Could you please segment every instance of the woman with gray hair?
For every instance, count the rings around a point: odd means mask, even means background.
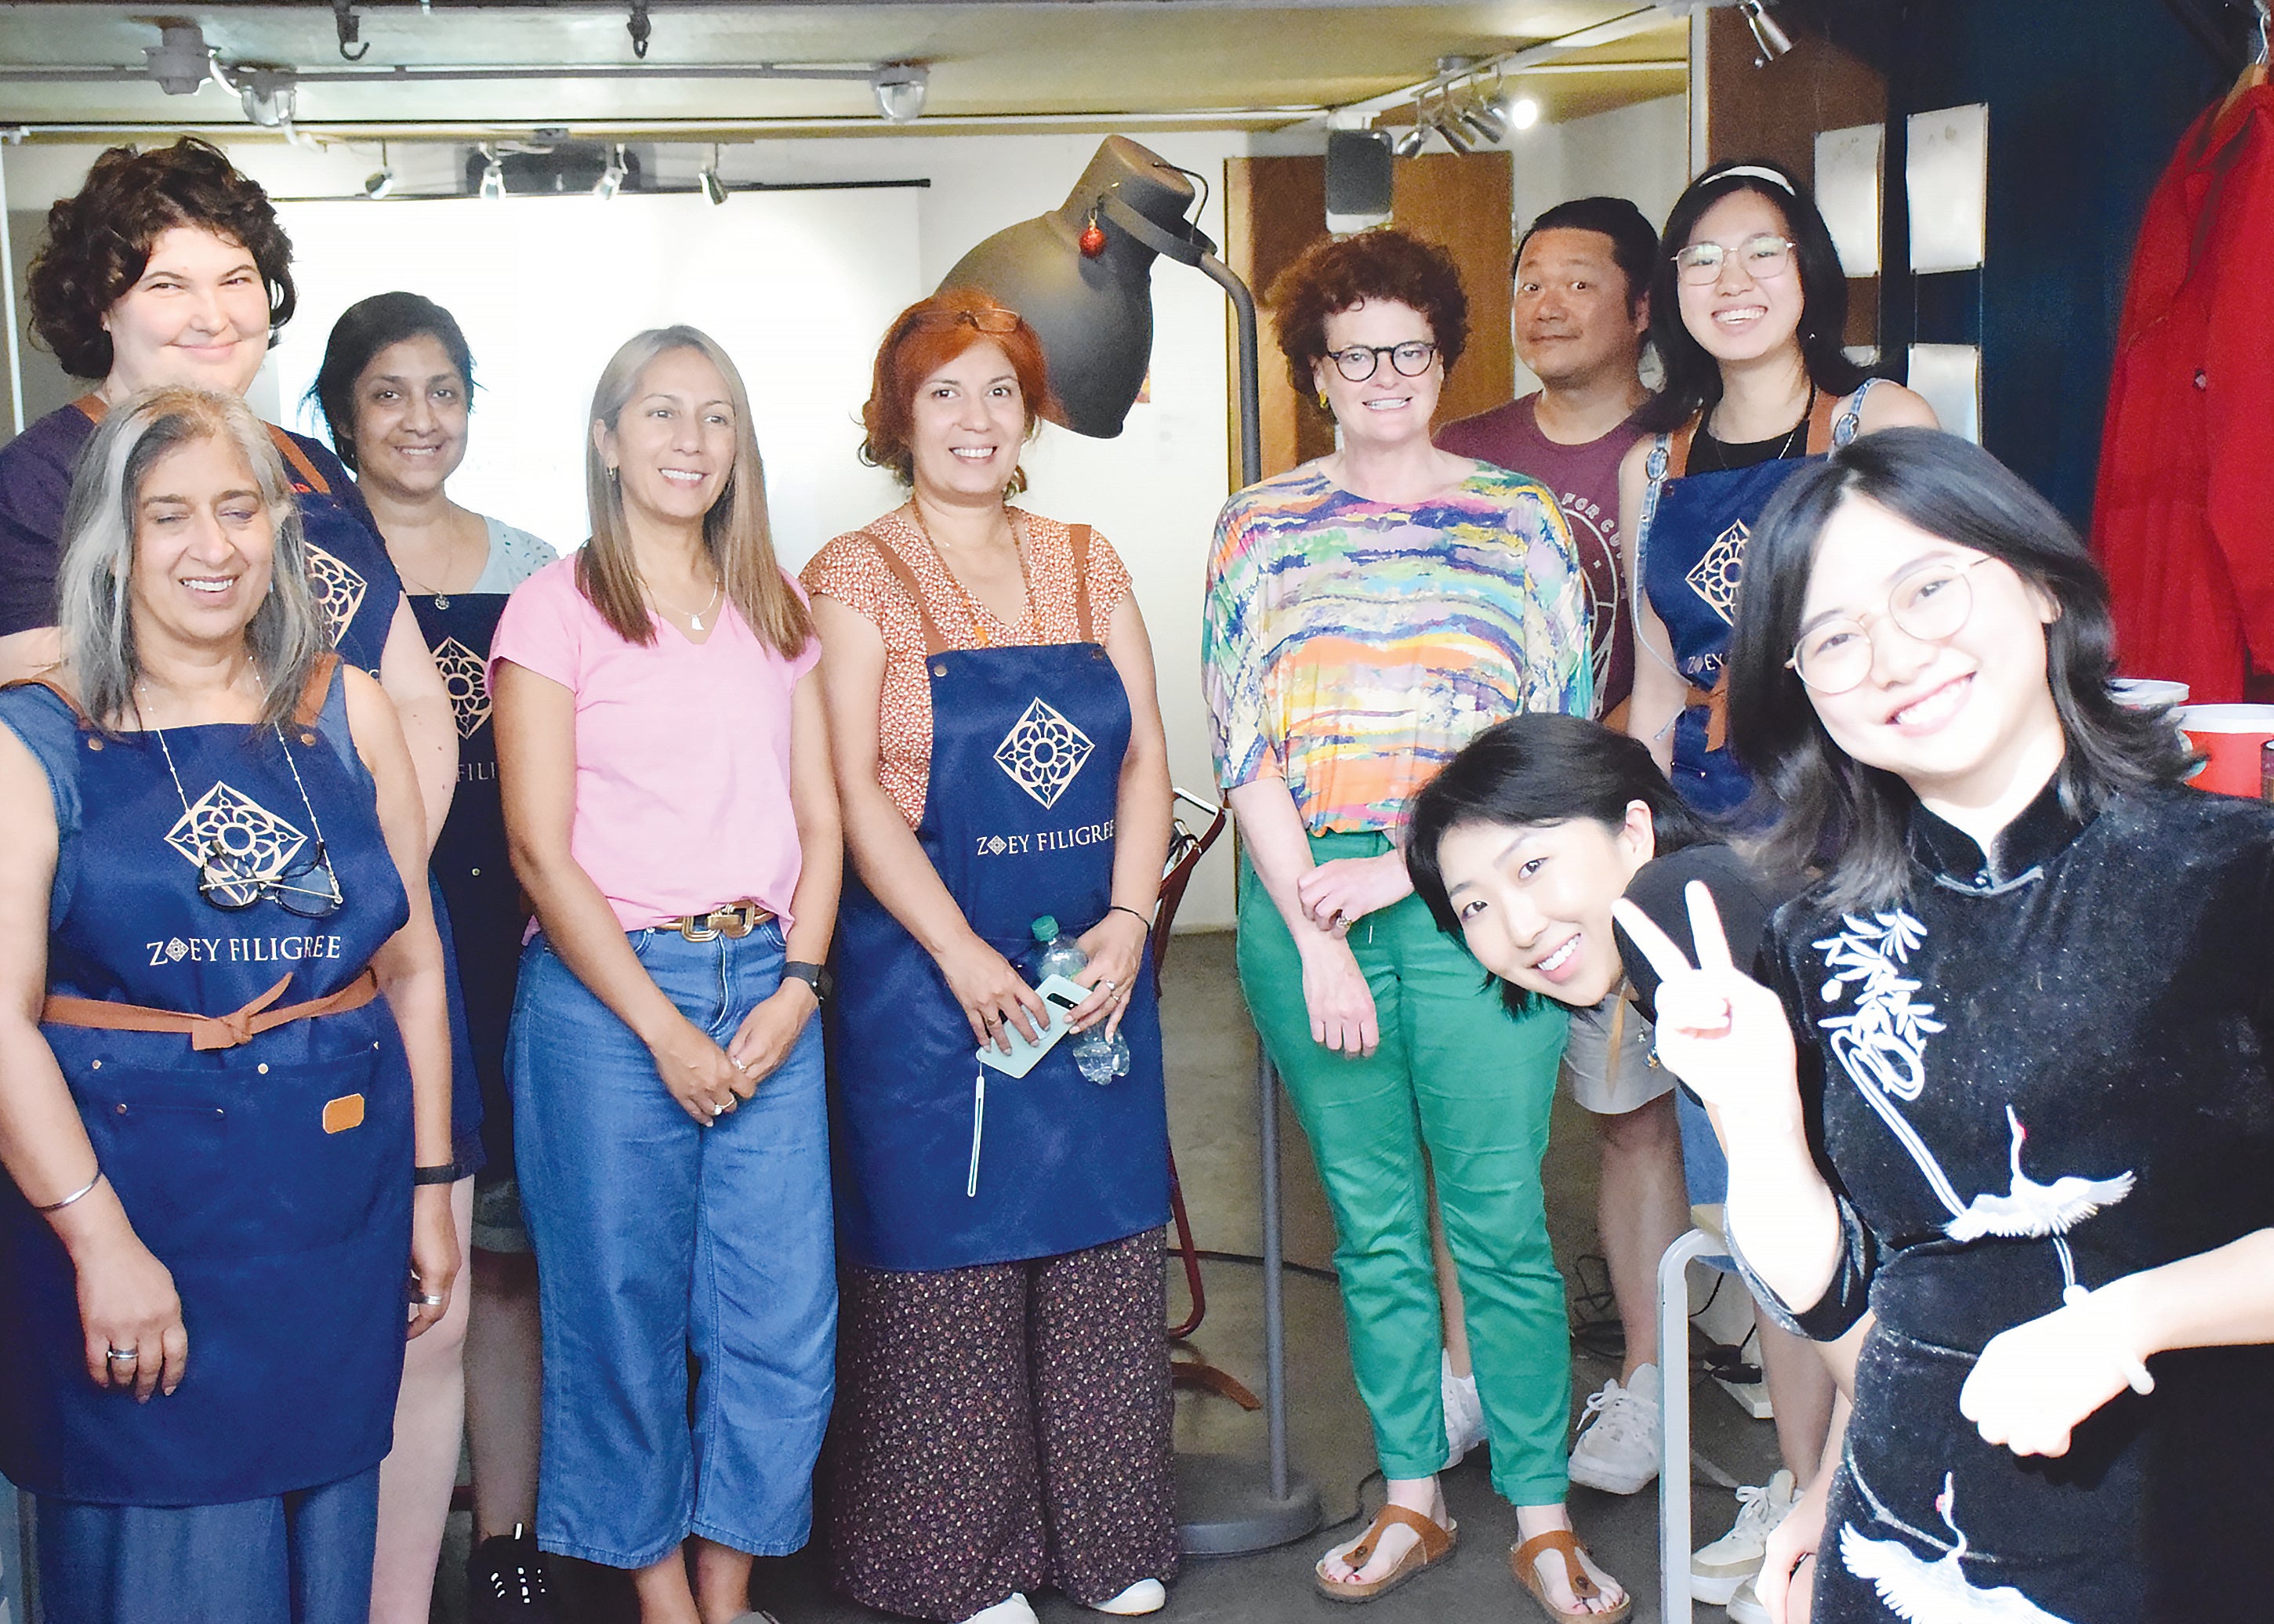
[[[404,1341],[443,1318],[459,1262],[449,1209],[449,1064],[440,948],[427,900],[420,790],[399,723],[377,683],[332,654],[287,476],[265,428],[236,396],[169,387],[121,402],[92,433],[66,508],[57,600],[64,663],[48,678],[0,690],[0,1294],[12,1318],[0,1345],[0,1471],[34,1495],[47,1616],[111,1624],[162,1618],[362,1624],[369,1611],[380,1460],[388,1453]]]

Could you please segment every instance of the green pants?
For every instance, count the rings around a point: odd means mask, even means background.
[[[1430,1171],[1465,1301],[1465,1322],[1491,1448],[1494,1487],[1513,1505],[1559,1503],[1565,1496],[1570,1361],[1565,1297],[1546,1229],[1540,1174],[1567,1017],[1556,1005],[1517,1019],[1463,945],[1440,933],[1422,901],[1411,896],[1357,922],[1347,937],[1376,1001],[1382,1041],[1371,1057],[1346,1056],[1313,1041],[1296,946],[1264,887],[1243,858],[1237,959],[1246,999],[1309,1140],[1337,1226],[1337,1260],[1357,1387],[1371,1417],[1381,1468],[1389,1478],[1421,1478],[1443,1469],[1448,1454],[1440,1375],[1442,1337],[1428,1216]],[[1390,848],[1381,834],[1313,836],[1315,860],[1373,856]]]

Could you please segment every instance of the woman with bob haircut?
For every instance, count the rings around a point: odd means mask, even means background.
[[[235,395],[169,387],[125,399],[89,435],[63,523],[58,610],[62,664],[0,695],[0,1286],[11,1319],[0,1343],[0,1470],[35,1498],[41,1590],[47,1618],[105,1624],[174,1618],[288,1624],[365,1624],[371,1605],[380,1458],[388,1454],[406,1333],[418,1338],[444,1320],[459,1261],[447,1189],[413,1176],[449,1156],[448,1049],[441,950],[428,908],[421,793],[393,709],[373,681],[334,656],[286,473],[266,429]]]
[[[591,539],[516,589],[497,627],[489,667],[506,831],[515,870],[536,910],[520,970],[507,1054],[523,1212],[538,1260],[544,1369],[538,1542],[543,1550],[629,1571],[647,1624],[727,1624],[747,1610],[753,1556],[794,1553],[809,1534],[812,1470],[831,1405],[835,1302],[821,1037],[813,1019],[837,902],[841,844],[807,605],[775,560],[748,395],[729,358],[701,331],[674,326],[636,335],[612,357],[594,392],[586,469]]]
[[[862,455],[909,489],[906,505],[828,544],[804,570],[820,633],[848,857],[833,1040],[843,1321],[840,1403],[825,1463],[831,1583],[862,1604],[915,1619],[1033,1624],[1027,1592],[1050,1584],[1088,1608],[1121,1615],[1157,1611],[1178,1566],[1163,1260],[1168,1193],[1165,1105],[1148,936],[1169,839],[1171,795],[1149,643],[1127,570],[1102,536],[1010,504],[1026,485],[1018,459],[1050,399],[1040,341],[1024,320],[975,289],[948,289],[903,311],[878,346]],[[1088,956],[1070,1023],[1126,1038],[1127,1071],[1092,1082],[1061,1041],[1020,1078],[991,1078],[980,1058],[1039,1033],[1047,1008],[1028,981],[1038,943],[1062,933]]]
[[[1856,441],[1787,485],[1755,536],[1731,665],[1735,746],[1786,809],[1766,847],[1773,858],[1820,863],[1819,881],[1773,921],[1757,982],[1734,966],[1710,898],[1692,892],[1696,960],[1623,903],[1618,917],[1660,971],[1660,1054],[1706,1101],[1731,1163],[1727,1230],[1759,1295],[1800,1331],[1826,1340],[1867,1327],[1854,1378],[1854,1413],[1821,1534],[1813,1598],[1818,1620],[1990,1617],[2077,1623],[2248,1613],[2274,1586],[2273,1493],[2261,1469],[2274,1428],[2274,1121],[2267,1055],[2274,1040],[2274,811],[2184,786],[2190,758],[2167,713],[2127,710],[2112,696],[2108,592],[2081,543],[2048,504],[1984,452],[1951,436],[1903,430]]]
[[[1751,964],[1773,911],[1802,887],[1759,868],[1675,793],[1640,741],[1581,718],[1543,714],[1513,717],[1480,734],[1415,797],[1405,857],[1417,891],[1444,932],[1459,936],[1502,987],[1512,1006],[1544,997],[1580,1011],[1603,1007],[1607,1051],[1619,1065],[1652,1067],[1658,972],[1613,922],[1613,906],[1623,897],[1679,941],[1689,937],[1684,889],[1694,879],[1712,893],[1736,961]],[[1822,1472],[1834,1404],[1826,1365],[1813,1346],[1758,1310],[1759,1340],[1784,1467],[1763,1487],[1741,1490],[1739,1520],[1730,1534],[1694,1553],[1690,1583],[1693,1596],[1755,1620],[1766,1615],[1751,1586],[1770,1533]],[[1677,1101],[1690,1202],[1719,1208],[1727,1172],[1702,1106],[1684,1094]]]
[[[1932,410],[1901,386],[1871,380],[1843,353],[1848,286],[1829,233],[1809,193],[1785,167],[1764,159],[1719,164],[1691,183],[1669,213],[1651,297],[1651,336],[1664,365],[1664,389],[1636,416],[1651,435],[1632,447],[1621,468],[1621,520],[1639,649],[1627,732],[1645,741],[1685,798],[1706,813],[1731,813],[1747,799],[1751,781],[1727,748],[1729,710],[1722,677],[1749,533],[1777,488],[1794,470],[1860,434],[1901,424],[1934,427]]]
[[[482,1104],[483,1168],[459,1179],[453,1198],[471,1267],[465,1311],[415,1349],[406,1365],[399,1448],[386,1473],[375,1624],[425,1624],[463,1442],[472,1463],[475,1525],[467,1572],[476,1624],[539,1612],[551,1590],[533,1536],[538,1472],[540,1348],[535,1269],[513,1176],[511,1109],[504,1052],[525,915],[508,855],[483,667],[508,592],[556,554],[540,539],[452,502],[447,485],[466,455],[475,364],[463,334],[449,311],[415,293],[392,291],[358,301],[334,324],[310,396],[320,403],[331,440],[372,510],[422,633],[447,678],[459,739],[459,781],[431,866],[447,906],[446,947],[464,996],[466,1048],[455,1058],[471,1066]]]
[[[1555,496],[1532,479],[1435,449],[1429,432],[1447,372],[1465,344],[1468,303],[1444,249],[1392,229],[1314,245],[1280,275],[1269,297],[1292,379],[1336,417],[1341,449],[1233,495],[1219,516],[1208,575],[1201,653],[1217,773],[1243,831],[1238,956],[1241,983],[1267,1051],[1286,1081],[1335,1215],[1341,1287],[1352,1361],[1387,1485],[1387,1504],[1367,1530],[1318,1560],[1314,1586],[1333,1601],[1370,1600],[1450,1555],[1457,1536],[1436,1478],[1449,1459],[1443,1339],[1427,1213],[1432,1174],[1459,1284],[1496,1489],[1518,1508],[1514,1574],[1552,1616],[1620,1618],[1631,1603],[1576,1542],[1564,1504],[1570,1366],[1562,1286],[1549,1246],[1539,1175],[1567,1019],[1553,1004],[1510,1011],[1413,896],[1402,851],[1410,798],[1480,730],[1531,710],[1586,714],[1592,693],[1585,586]]]

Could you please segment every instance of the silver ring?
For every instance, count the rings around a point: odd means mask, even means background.
[[[732,1113],[736,1109],[740,1102],[739,1098],[731,1097],[719,1108],[720,1114]]]
[[[421,1295],[416,1300],[421,1305],[432,1307],[439,1307],[446,1305],[448,1299],[447,1296],[427,1295]]]
[[[113,1348],[107,1350],[106,1360],[114,1361],[134,1362],[139,1360],[139,1350],[132,1348],[122,1350]]]
[[[730,1057],[730,1064],[734,1065],[739,1073],[747,1073],[748,1068],[746,1063]]]
[[[1100,982],[1109,995],[1115,993],[1118,989],[1118,982],[1110,978],[1100,978]]]

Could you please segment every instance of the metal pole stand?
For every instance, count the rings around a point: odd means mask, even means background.
[[[1320,1526],[1322,1515],[1318,1492],[1307,1480],[1291,1473],[1287,1454],[1276,1072],[1259,1041],[1258,1075],[1261,1115],[1263,1309],[1265,1350],[1264,1402],[1269,1439],[1269,1464],[1221,1454],[1180,1454],[1176,1460],[1180,1530],[1185,1551],[1194,1555],[1231,1555],[1276,1548],[1304,1538]]]

